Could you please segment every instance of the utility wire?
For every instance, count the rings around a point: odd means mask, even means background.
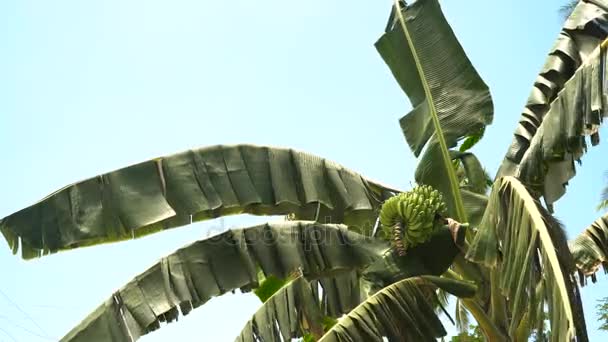
[[[16,303],[0,289],[0,294],[10,303],[16,308],[29,320],[45,335],[46,335],[46,338],[51,338],[50,336],[36,321],[26,312]]]
[[[11,325],[20,329],[30,334],[46,340],[52,341],[56,341],[58,339],[50,338],[52,337],[42,335],[36,332],[31,330],[28,328],[16,323],[8,316],[4,315],[0,315],[0,319],[3,319],[10,323]]]
[[[0,327],[0,331],[2,332],[11,339],[15,342],[17,342],[17,340],[7,331]]]

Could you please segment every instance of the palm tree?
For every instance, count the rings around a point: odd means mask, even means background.
[[[408,144],[419,160],[415,178],[419,185],[406,192],[375,182],[326,159],[289,149],[250,145],[218,146],[193,150],[144,162],[67,186],[35,204],[0,220],[0,230],[13,251],[27,260],[66,250],[131,239],[196,222],[233,214],[286,215],[286,221],[227,231],[212,238],[196,241],[167,256],[120,288],[61,340],[66,341],[133,341],[202,305],[211,298],[238,289],[263,293],[264,303],[239,334],[238,341],[277,341],[299,338],[332,341],[432,340],[447,334],[438,317],[448,294],[457,297],[456,321],[466,329],[467,312],[471,313],[485,337],[492,341],[525,341],[548,321],[552,340],[588,340],[579,289],[608,259],[608,218],[602,217],[569,243],[559,222],[552,216],[553,204],[565,194],[567,182],[575,175],[575,163],[586,151],[586,135],[594,145],[599,142],[597,130],[605,113],[605,68],[608,7],[598,0],[577,2],[534,85],[498,175],[491,180],[470,148],[481,141],[486,126],[492,122],[493,106],[489,89],[471,64],[442,13],[437,0],[419,0],[410,5],[395,1],[385,32],[375,46],[415,108],[399,121]]]

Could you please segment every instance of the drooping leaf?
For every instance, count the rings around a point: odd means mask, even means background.
[[[509,299],[507,305],[511,315],[509,335],[516,336],[517,329],[526,312],[534,308],[548,308],[548,318],[551,323],[552,341],[570,341],[576,337],[578,341],[586,341],[587,337],[579,290],[573,275],[574,263],[568,248],[565,235],[559,223],[530,195],[525,187],[514,177],[504,177],[496,181],[484,216],[479,230],[467,254],[468,259],[497,270],[500,291]],[[529,326],[533,328],[544,320],[536,311],[529,315],[530,322]]]
[[[598,99],[597,94],[591,94],[592,89],[590,84],[583,85],[583,78],[590,81],[589,71],[596,74],[598,70],[580,71],[581,66],[588,63],[589,58],[594,57],[592,53],[608,35],[608,3],[603,0],[592,1],[579,1],[564,25],[561,32],[552,48],[540,73],[535,82],[514,134],[514,138],[499,171],[498,176],[518,175],[519,165],[527,152],[544,121],[549,117],[554,121],[572,122],[579,121],[579,126],[573,131],[564,131],[565,125],[560,129],[553,122],[551,130],[556,130],[553,134],[567,138],[573,138],[580,135],[583,122],[587,123],[590,117],[584,120],[580,117],[589,114],[587,109],[583,110],[573,99],[563,100],[556,100],[559,93],[568,94],[579,91],[577,87],[584,87],[587,92],[585,99]],[[579,73],[578,80],[567,83],[571,89],[563,92],[566,82],[575,76],[575,72]],[[599,110],[597,101],[589,105],[594,113]],[[564,164],[570,163],[572,158],[564,158],[558,155],[556,159],[562,159]],[[572,103],[572,113],[564,108],[565,102]],[[541,172],[540,177],[535,184],[541,186],[545,174]],[[546,150],[548,156],[554,152]],[[548,115],[550,110],[554,111],[552,115]],[[536,145],[543,140],[537,139]],[[531,174],[527,177],[531,178],[535,174]],[[546,128],[544,134],[550,131]],[[558,149],[558,154],[564,153]],[[553,109],[554,105],[560,107]],[[598,120],[594,118],[591,123]],[[599,104],[603,105],[603,99]]]
[[[320,336],[335,323],[335,317],[348,312],[361,302],[359,287],[359,273],[355,272],[346,272],[330,277],[323,277],[317,280],[309,281],[301,277],[287,283],[267,300],[246,324],[236,341],[241,342],[253,342],[257,341],[274,342],[288,341],[298,337],[315,335]],[[319,281],[322,285],[322,292],[319,296]]]
[[[519,179],[534,191],[536,195],[542,195],[549,206],[565,193],[567,183],[576,173],[575,164],[587,150],[585,135],[591,135],[591,143],[595,145],[600,142],[597,130],[604,116],[608,113],[604,98],[608,90],[604,88],[605,78],[604,64],[606,56],[605,49],[598,47],[587,59],[586,61],[566,83],[561,91],[550,105],[549,109],[534,136],[530,142],[530,146],[524,154],[519,164],[517,174]]]
[[[570,243],[570,247],[578,272],[581,283],[583,286],[587,277],[591,277],[592,281],[596,283],[596,278],[595,274],[602,265],[604,270],[608,270],[608,215],[604,215],[596,220],[572,241]]]
[[[326,225],[312,222],[290,221],[227,231],[214,237],[191,244],[162,259],[116,292],[81,323],[67,334],[62,340],[66,342],[106,340],[119,341],[131,341],[158,328],[161,322],[170,322],[176,319],[180,313],[185,314],[202,305],[212,297],[237,289],[248,291],[258,286],[257,269],[261,268],[265,275],[284,278],[297,269],[309,279],[351,271],[362,268],[376,260],[388,248],[385,244],[348,230],[343,225]],[[342,310],[334,305],[333,310]]]
[[[257,215],[280,215],[293,214],[297,219],[318,220],[324,223],[344,223],[364,233],[371,229],[375,221],[376,211],[383,200],[392,194],[391,190],[367,180],[335,163],[312,155],[288,149],[242,145],[203,148],[148,161],[76,183],[56,192],[39,202],[0,220],[0,230],[15,253],[21,247],[24,258],[30,258],[67,249],[134,238],[171,228],[226,215],[245,213]]]
[[[347,315],[340,318],[334,327],[321,338],[318,342],[349,341],[383,341],[383,337],[391,341],[435,341],[435,339],[446,335],[446,331],[433,309],[438,302],[435,291],[438,287],[459,297],[472,297],[475,293],[476,287],[471,284],[450,279],[431,276],[421,276],[402,280],[387,287],[376,293],[354,309]]]
[[[418,56],[431,92],[432,102],[436,110],[448,145],[454,146],[456,141],[470,134],[476,134],[492,121],[493,113],[493,105],[488,88],[470,62],[445,18],[437,0],[419,0],[403,8],[402,11],[415,51]],[[389,26],[386,33],[377,41],[376,48],[409,98],[414,109],[400,120],[405,137],[415,155],[418,156],[435,131],[427,103],[424,88],[412,52],[400,24],[395,20]]]

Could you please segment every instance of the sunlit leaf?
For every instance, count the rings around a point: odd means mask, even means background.
[[[369,298],[345,316],[339,319],[335,326],[318,341],[322,342],[345,341],[383,341],[385,337],[389,341],[436,341],[434,340],[447,334],[437,315],[434,311],[434,307],[438,302],[435,291],[439,288],[460,297],[472,297],[475,293],[476,287],[471,284],[450,279],[431,276],[422,276],[402,280],[383,289]]]
[[[392,191],[332,162],[313,155],[286,149],[246,145],[205,147],[148,161],[76,183],[56,192],[35,204],[0,220],[0,229],[15,253],[21,245],[23,257],[30,258],[67,249],[135,238],[167,229],[221,216],[245,213],[257,215],[293,215],[296,219],[318,220],[324,223],[346,223],[353,229],[369,233],[375,221],[376,211],[384,199],[392,195]]]
[[[249,291],[258,286],[258,269],[262,270],[266,276],[287,277],[298,269],[305,278],[313,279],[361,269],[381,256],[387,248],[386,244],[347,230],[343,225],[324,225],[312,222],[290,221],[282,223],[267,224],[243,229],[234,229],[205,240],[201,240],[189,245],[162,259],[116,292],[81,323],[69,332],[61,341],[130,341],[159,328],[161,323],[175,321],[180,313],[185,314],[202,305],[211,298],[238,289]],[[344,303],[344,307],[331,306],[336,312],[348,310],[353,304]]]
[[[574,263],[568,248],[565,235],[559,223],[529,194],[527,190],[515,177],[505,177],[499,179],[494,185],[487,209],[478,232],[467,254],[467,258],[497,271],[500,291],[508,300],[507,304],[511,317],[509,327],[509,336],[515,336],[521,320],[531,308],[548,308],[548,318],[551,323],[552,341],[569,341],[575,338],[579,340],[587,340],[585,323],[580,300],[580,293],[573,275]],[[529,317],[529,327],[536,327],[543,317],[533,312]]]

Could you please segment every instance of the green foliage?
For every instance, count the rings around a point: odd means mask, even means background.
[[[354,341],[381,341],[383,336],[387,337],[389,341],[430,341],[446,335],[446,332],[433,308],[437,304],[436,289],[440,288],[455,296],[469,298],[474,297],[478,287],[467,282],[443,277],[427,276],[407,278],[394,283],[375,293],[346,315],[341,317],[337,324],[319,340],[323,342]]]
[[[288,282],[284,279],[281,279],[272,275],[268,277],[264,278],[261,282],[259,287],[254,290],[255,295],[263,302],[265,302],[275,293],[284,286]]]
[[[480,328],[476,325],[470,325],[467,331],[461,333],[457,335],[452,337],[451,342],[485,342],[486,340],[482,333]]]
[[[451,338],[450,342],[486,342],[486,339],[478,325],[471,324],[466,331],[462,332],[455,336]],[[538,341],[538,342],[550,340],[550,333],[548,329],[545,323],[543,331],[539,334],[536,330],[530,338],[530,341]],[[608,316],[608,301],[604,305]],[[606,323],[606,328],[603,330],[608,330],[608,323]],[[604,300],[608,300],[608,296],[606,299]]]
[[[337,323],[337,319],[333,317],[329,316],[324,316],[322,320],[322,323],[324,331],[328,331]]]
[[[472,148],[474,146],[480,141],[483,136],[485,132],[485,127],[484,127],[477,132],[476,132],[467,136],[466,137],[460,146],[459,149],[460,152],[465,152]]]
[[[302,342],[314,342],[316,341],[313,335],[309,333],[308,333],[303,336]]]
[[[329,331],[337,322],[337,319],[329,316],[324,316],[322,320],[322,325],[325,332]],[[305,333],[302,339],[302,342],[313,342],[317,341],[314,336],[310,333]]]
[[[602,330],[608,331],[608,297],[605,297],[599,300],[598,299],[598,304],[596,305],[597,313],[598,317],[602,324],[601,325],[599,329]]]

